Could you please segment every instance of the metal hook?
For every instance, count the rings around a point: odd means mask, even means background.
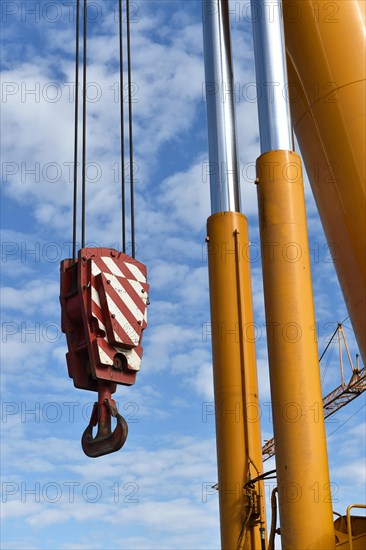
[[[106,382],[99,381],[98,390],[98,402],[94,404],[89,424],[83,434],[81,442],[84,453],[91,458],[95,458],[120,450],[126,440],[128,433],[128,426],[124,418],[118,412],[115,402],[111,397],[110,384]],[[111,430],[111,416],[117,419],[117,425],[114,431]],[[97,435],[93,439],[93,428],[98,425]]]

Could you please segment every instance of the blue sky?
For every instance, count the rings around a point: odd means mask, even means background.
[[[210,340],[206,333],[210,317],[204,228],[210,207],[205,103],[200,1],[132,1],[132,41],[136,183],[136,227],[137,259],[147,264],[151,291],[142,367],[134,388],[119,387],[115,398],[129,425],[129,435],[123,451],[92,461],[81,450],[80,437],[87,424],[95,395],[74,388],[66,369],[64,336],[60,332],[59,283],[59,261],[70,255],[71,230],[74,87],[74,2],[2,1],[2,235],[2,483],[2,548],[7,549],[219,549],[218,498],[211,486],[217,481]],[[119,105],[115,97],[118,80],[118,29],[115,1],[90,1],[88,136],[87,243],[120,247],[120,185],[116,176],[119,159]],[[272,436],[256,199],[253,166],[259,153],[256,103],[248,92],[254,80],[252,36],[247,1],[232,2],[232,27],[243,212],[248,216],[252,251],[252,271],[263,440]],[[361,396],[326,422],[335,511],[343,512],[348,504],[364,500],[364,475],[365,400]],[[314,290],[320,352],[336,326],[347,314],[311,193],[306,184]],[[341,383],[336,350],[321,365],[324,395]],[[353,357],[357,351],[349,321],[344,324]],[[267,496],[274,484],[267,483]]]

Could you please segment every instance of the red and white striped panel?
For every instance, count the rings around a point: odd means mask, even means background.
[[[115,354],[123,352],[131,370],[139,370],[142,357],[142,349],[140,345],[142,331],[147,325],[148,286],[146,282],[146,276],[138,266],[122,259],[115,260],[111,257],[104,256],[91,259],[91,297],[92,301],[91,308],[92,314],[97,320],[99,328],[104,336],[98,339],[98,350],[101,364],[112,365]]]

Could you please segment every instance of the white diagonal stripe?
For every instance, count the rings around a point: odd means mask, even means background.
[[[110,313],[115,315],[115,319],[134,344],[137,345],[139,342],[140,337],[117,306],[109,295],[107,294],[108,308]],[[121,337],[119,336],[117,341],[121,341]]]
[[[92,286],[91,288],[92,294],[92,300],[100,307],[101,307],[99,295],[98,291]]]
[[[123,350],[124,355],[125,354],[129,364],[129,367],[131,370],[140,371],[141,359],[136,352],[132,349],[133,350]]]
[[[111,276],[111,283],[114,289],[118,294],[121,299],[136,319],[142,321],[143,317],[143,313],[142,313],[137,305],[133,300],[124,287],[123,287],[115,276]]]
[[[96,276],[97,275],[102,272],[101,271],[100,269],[94,261],[92,261],[92,275]]]
[[[148,299],[148,295],[146,292],[142,292],[143,288],[140,282],[135,280],[130,280],[129,278],[129,282],[133,287],[135,291],[141,298],[145,305],[145,309],[143,318],[147,323],[147,307],[146,307]]]
[[[118,276],[122,277],[126,277],[125,276],[118,267],[112,258],[108,257],[103,257],[101,258],[111,273]]]
[[[144,290],[142,285],[141,282],[140,282],[136,280],[128,279],[129,282],[134,289],[137,294],[142,298],[143,298],[145,294],[146,297],[146,292],[142,292],[142,290]]]
[[[98,347],[100,360],[102,364],[106,364],[111,365],[113,364],[113,362],[105,352],[99,345]]]
[[[134,350],[131,350],[130,360],[129,362],[131,369],[136,370],[136,371],[140,370],[141,360],[141,359]]]
[[[100,309],[101,307],[99,295],[97,291],[94,287],[91,287],[92,295],[92,300]],[[95,318],[96,318],[100,329],[104,331],[106,334],[106,330],[105,326],[102,321],[100,321],[98,317],[95,314]]]
[[[133,274],[138,281],[146,283],[146,278],[137,266],[128,262],[125,262],[125,263],[128,268]]]

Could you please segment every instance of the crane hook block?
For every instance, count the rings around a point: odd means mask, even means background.
[[[149,286],[147,282],[146,266],[122,252],[107,248],[84,248],[79,251],[77,260],[66,259],[61,262],[61,282],[60,286],[61,320],[62,331],[66,334],[68,351],[66,355],[69,375],[73,380],[75,387],[87,390],[98,391],[98,381],[109,381],[112,393],[116,391],[116,384],[132,385],[140,368],[142,356],[142,334],[147,325],[147,311]]]

